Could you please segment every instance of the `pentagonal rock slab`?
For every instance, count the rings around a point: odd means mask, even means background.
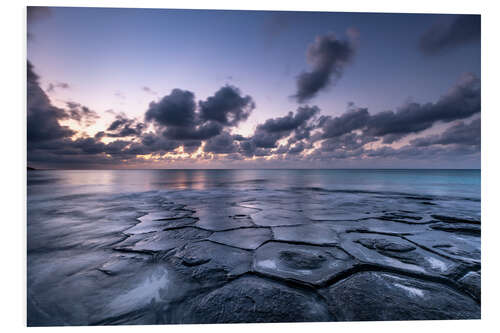
[[[255,253],[253,267],[257,272],[286,280],[293,280],[307,284],[320,285],[325,283],[344,271],[352,268],[356,263],[352,257],[342,250],[336,247],[328,247],[290,244],[277,242],[269,242],[257,249]]]
[[[225,282],[229,279],[248,272],[251,270],[252,256],[251,252],[208,241],[201,241],[188,244],[181,249],[177,250],[168,260],[174,264],[176,269],[184,274],[191,281],[205,285],[217,285]]]

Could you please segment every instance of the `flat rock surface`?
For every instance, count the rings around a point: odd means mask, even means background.
[[[272,230],[275,240],[287,241],[289,242],[306,243],[318,245],[335,245],[339,243],[339,237],[337,232],[326,223],[310,223],[305,225],[291,226],[284,226],[272,227]]]
[[[313,294],[289,287],[282,284],[254,277],[244,277],[231,282],[220,288],[206,294],[191,299],[185,303],[176,311],[174,322],[183,323],[242,323],[265,322],[297,322],[320,321],[328,321],[333,318],[328,311],[326,306],[318,297]]]
[[[223,244],[248,250],[254,250],[262,244],[267,241],[272,239],[273,234],[269,228],[241,228],[233,230],[216,232],[211,235],[208,239],[214,242]]]
[[[435,319],[453,319],[478,318],[480,314],[481,276],[480,201],[446,196],[370,191],[351,189],[338,190],[315,187],[313,179],[304,179],[302,186],[274,188],[266,181],[233,184],[231,189],[149,190],[135,193],[93,193],[94,188],[88,186],[88,193],[63,190],[28,197],[28,324],[32,326],[196,323]]]
[[[342,321],[405,320],[432,320],[455,319],[480,319],[480,306],[468,297],[453,290],[444,285],[424,281],[397,275],[375,272],[362,272],[353,275],[321,291],[322,295],[327,299],[330,311],[336,320]]]
[[[406,238],[420,245],[430,249],[447,257],[470,263],[479,263],[481,256],[481,245],[480,238],[476,236],[472,236],[464,235],[459,232],[452,233],[438,230],[434,230],[430,231],[424,232],[408,236]]]
[[[457,265],[455,262],[420,248],[414,244],[400,237],[387,235],[356,233],[347,233],[342,236],[341,246],[349,253],[364,263],[372,264],[397,270],[407,271],[426,275],[445,276],[452,273]]]
[[[277,242],[270,242],[262,246],[256,251],[254,259],[254,270],[262,274],[267,275],[286,280],[291,280],[313,285],[320,285],[326,283],[331,279],[344,271],[352,268],[356,263],[354,259],[344,251],[337,247],[330,247],[288,244]]]

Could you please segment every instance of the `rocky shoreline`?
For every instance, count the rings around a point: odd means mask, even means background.
[[[83,273],[90,289],[121,285],[137,293],[136,298],[114,297],[113,310],[105,314],[89,316],[87,324],[159,324],[342,321],[392,320],[480,319],[481,268],[480,255],[480,219],[462,214],[450,215],[439,214],[439,202],[433,198],[398,198],[417,210],[378,208],[372,203],[372,209],[356,212],[347,204],[326,205],[330,197],[315,197],[302,204],[283,205],[283,198],[271,195],[256,198],[249,196],[236,199],[226,194],[222,197],[179,197],[177,201],[163,200],[154,208],[129,218],[129,227],[121,231],[106,247],[108,255],[97,260],[94,268]],[[138,274],[153,268],[155,272],[148,275],[147,290],[135,289]],[[42,307],[31,304],[32,317],[43,323]],[[147,294],[156,283],[158,287],[153,295]],[[126,302],[133,302],[134,306],[128,307]],[[143,296],[145,302],[136,301]],[[37,298],[34,291],[32,301]],[[158,275],[158,269],[165,272]]]

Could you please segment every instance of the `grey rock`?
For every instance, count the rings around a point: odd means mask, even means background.
[[[253,221],[256,225],[268,227],[275,226],[282,226],[295,225],[308,224],[312,222],[306,216],[299,212],[283,209],[275,209],[268,211],[262,211],[251,215]]]
[[[129,239],[116,245],[113,249],[124,251],[147,253],[163,252],[178,248],[190,242],[205,239],[209,237],[211,232],[197,228],[191,227],[183,227],[183,228],[168,230],[146,234],[142,237],[139,235],[135,235]]]
[[[324,223],[310,223],[306,225],[272,227],[273,234],[275,240],[305,243],[320,245],[335,245],[339,243],[338,233],[328,224]]]
[[[433,250],[445,256],[462,261],[467,263],[478,264],[480,263],[481,251],[481,245],[480,238],[475,236],[459,234],[436,230],[432,230],[404,237],[420,245]]]
[[[466,290],[472,294],[477,300],[481,300],[481,276],[480,272],[471,271],[466,274],[461,278],[458,281],[461,286]]]
[[[191,243],[175,251],[173,255],[166,260],[173,263],[175,268],[178,272],[182,273],[184,277],[194,283],[200,284],[205,287],[210,286],[219,285],[228,281],[251,270],[252,258],[251,252],[208,241],[202,241]]]
[[[341,244],[342,248],[362,262],[404,271],[428,275],[439,276],[446,276],[453,273],[457,266],[456,263],[433,253],[417,247],[408,241],[399,237],[387,235],[355,233],[343,234]]]
[[[173,322],[182,323],[247,323],[270,322],[309,322],[328,321],[332,319],[325,304],[315,294],[295,289],[276,282],[269,281],[255,277],[242,277],[206,294],[191,299],[182,304],[175,311]]]
[[[208,239],[215,242],[231,246],[249,250],[253,250],[257,248],[262,244],[272,238],[272,234],[269,228],[241,228],[233,230],[217,232],[213,233]]]
[[[269,242],[257,249],[255,253],[253,266],[255,271],[262,274],[296,282],[312,285],[321,285],[326,283],[343,272],[352,268],[357,263],[351,256],[339,248],[335,247],[299,245],[276,242]]]
[[[362,272],[353,275],[321,291],[321,293],[327,300],[330,311],[338,321],[377,321],[400,320],[432,320],[455,319],[480,319],[480,307],[473,299],[454,290],[444,285],[391,274],[375,272]]]

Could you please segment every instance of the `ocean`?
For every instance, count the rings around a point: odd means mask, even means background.
[[[398,319],[444,319],[475,318],[479,315],[480,269],[481,170],[295,170],[274,169],[270,170],[41,170],[27,171],[27,224],[28,322],[29,326],[116,324],[150,324],[223,322],[370,320],[396,320],[390,316],[382,318],[374,310],[362,318],[356,309],[344,310],[357,302],[342,305],[328,301],[338,297],[338,285],[363,274],[382,272],[404,279],[404,283],[391,280],[393,284],[403,285],[401,293],[410,291],[407,297],[420,297],[430,291],[460,308],[449,312],[449,316],[429,312],[411,313]],[[262,299],[254,299],[256,305],[276,302],[276,306],[258,314],[246,309],[246,302],[234,301],[233,308],[244,314],[230,317],[213,309],[236,298],[226,293],[241,295],[244,281],[250,294],[255,287]],[[279,314],[280,298],[271,294],[280,288],[280,295],[288,293],[289,310]],[[293,311],[301,307],[300,315]]]

